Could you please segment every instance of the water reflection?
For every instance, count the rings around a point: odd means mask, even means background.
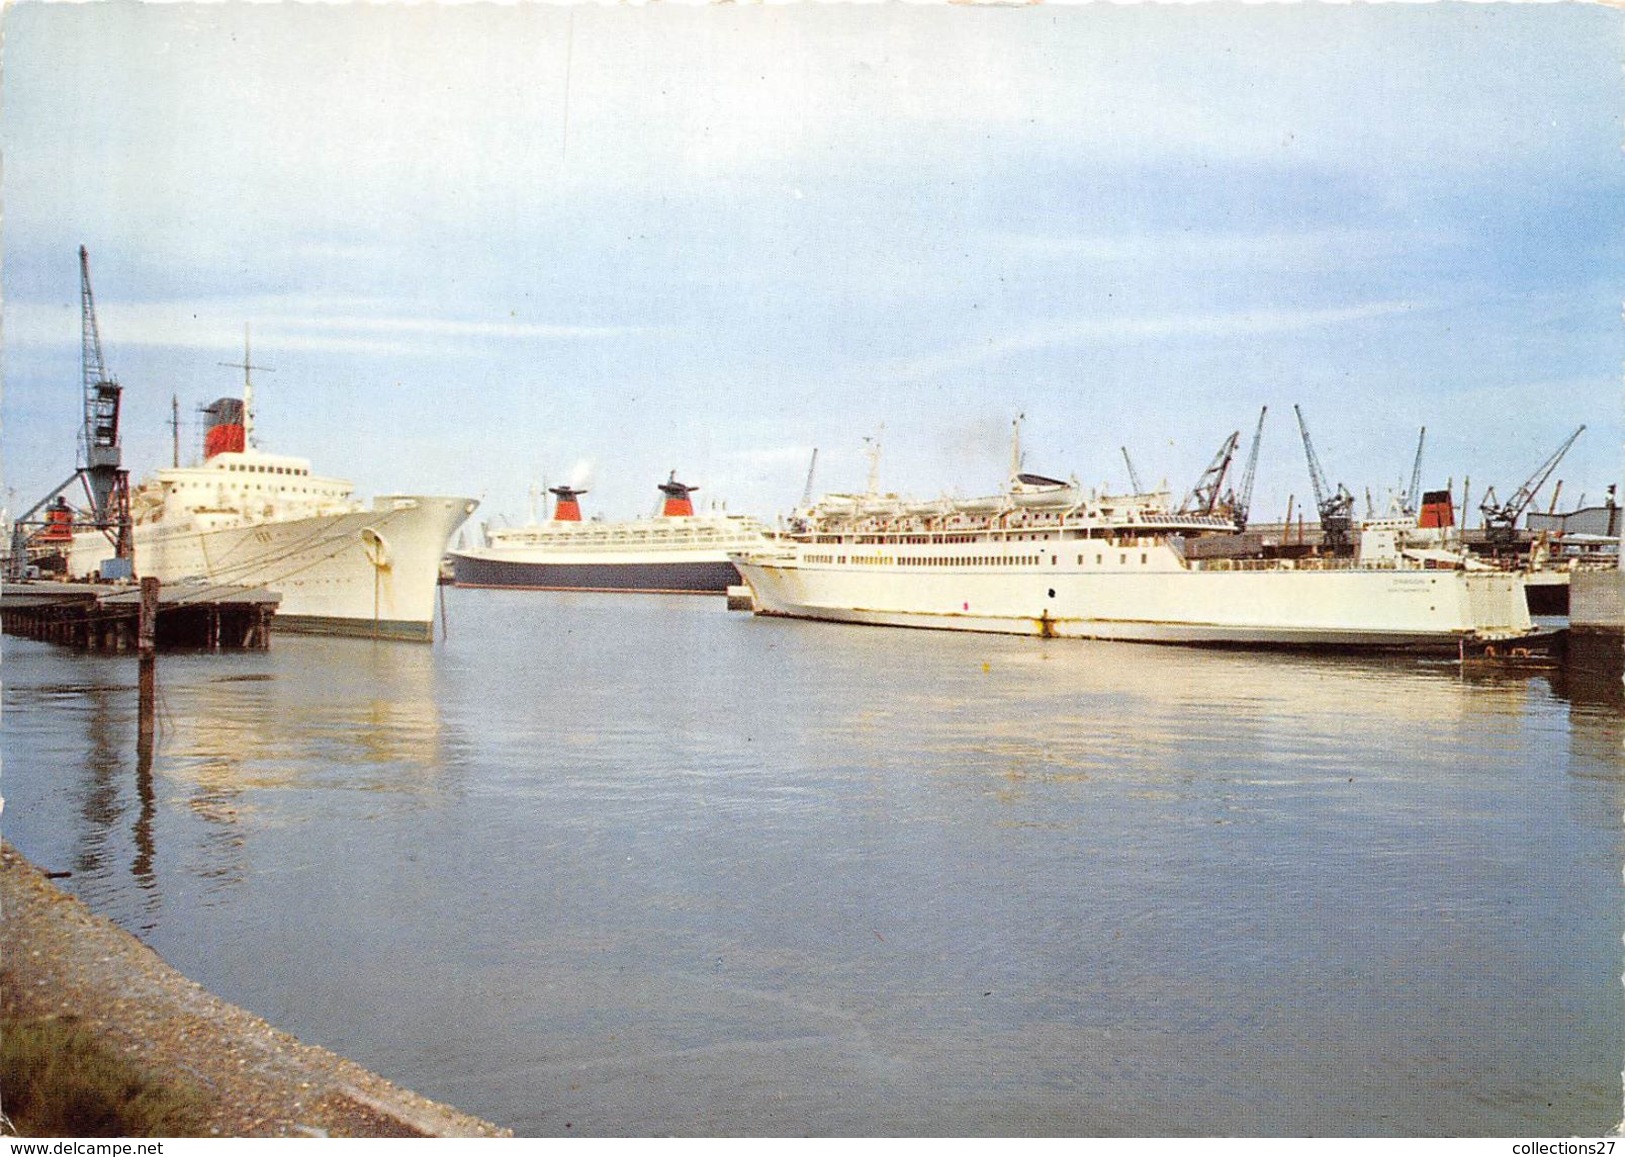
[[[131,920],[139,930],[150,930],[157,917],[157,881],[152,869],[156,804],[152,783],[152,734],[138,728],[134,664],[75,655],[68,663],[92,678],[74,683],[47,682],[31,687],[11,682],[7,688],[7,730],[29,730],[42,722],[34,712],[61,713],[59,723],[45,726],[53,741],[39,759],[52,791],[61,791],[74,802],[76,819],[63,827],[64,847],[51,866],[67,866],[76,887],[96,898],[118,888],[116,864],[128,853],[122,823],[134,806],[129,837],[133,846],[132,870],[139,894],[147,893],[134,907]],[[21,768],[15,758],[7,758],[8,785],[35,768]]]
[[[193,786],[199,812],[221,822],[237,822],[248,792],[330,788],[416,792],[433,788],[443,763],[443,725],[434,694],[433,658],[428,649],[363,640],[288,639],[277,640],[277,655],[269,670],[221,675],[204,673],[169,688],[165,761],[169,774]]]
[[[438,790],[445,762],[446,732],[435,696],[434,656],[429,648],[366,640],[278,639],[273,652],[236,655],[165,654],[157,660],[150,714],[144,713],[136,660],[89,657],[7,637],[5,695],[8,826],[14,839],[28,831],[31,810],[52,809],[47,797],[69,775],[77,818],[51,827],[72,846],[68,858],[74,890],[94,902],[109,900],[142,933],[153,930],[166,892],[174,892],[178,874],[207,882],[205,893],[218,899],[248,880],[251,862],[248,828],[295,822],[303,803],[282,803],[313,791],[385,793],[409,798]],[[132,889],[122,889],[115,864],[127,863]],[[68,682],[50,678],[66,668],[79,677]],[[30,684],[31,671],[46,676]]]
[[[132,854],[102,861],[98,907],[132,923],[142,895],[165,895],[153,945],[197,980],[299,1034],[525,1133],[919,1133],[1596,1132],[1617,1118],[1621,711],[1562,672],[1492,672],[1412,659],[1366,660],[969,636],[752,620],[703,601],[452,591],[453,639],[433,648],[280,637],[266,655],[163,659],[158,744],[99,806]],[[30,806],[22,834],[40,845],[86,828],[84,797],[53,794],[43,768],[92,766],[87,692],[44,696],[62,661],[27,651],[7,693],[7,771]],[[128,666],[109,709],[129,710]]]
[[[137,743],[136,788],[139,805],[139,814],[132,827],[132,838],[136,853],[131,866],[131,871],[139,887],[146,891],[154,890],[156,881],[153,872],[155,850],[153,832],[156,797],[153,780],[154,732],[152,728],[144,727],[139,730]]]
[[[74,862],[74,872],[95,877],[102,871],[111,829],[121,818],[124,808],[121,785],[129,739],[128,730],[129,714],[124,695],[116,687],[99,686],[87,689],[84,705],[89,746],[83,765],[84,776],[80,784],[81,841]]]
[[[1625,640],[1618,633],[1596,632],[1575,632],[1569,636],[1563,663],[1552,679],[1555,692],[1577,706],[1596,706],[1625,710]]]

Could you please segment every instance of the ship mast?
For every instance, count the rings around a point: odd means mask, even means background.
[[[253,426],[253,391],[251,371],[274,372],[274,368],[257,366],[252,363],[250,353],[250,325],[245,322],[244,333],[244,361],[240,363],[219,363],[222,367],[243,369],[244,375],[242,426],[243,430],[243,444],[245,451],[252,446]]]
[[[866,493],[872,496],[878,494],[879,478],[879,466],[881,451],[881,444],[884,432],[884,423],[882,423],[874,438],[864,438],[869,444],[868,454],[869,466]]]

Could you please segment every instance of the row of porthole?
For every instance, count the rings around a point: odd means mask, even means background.
[[[232,472],[270,473],[303,476],[308,476],[309,470],[284,467],[250,466],[239,464],[227,464],[225,469]]]
[[[269,489],[288,494],[303,494],[330,497],[340,496],[343,492],[336,490],[323,491],[319,489],[270,487],[260,484],[240,484],[230,488],[233,492],[262,491]],[[182,483],[177,489],[181,491],[201,490],[211,492],[217,489],[217,483]]]
[[[926,556],[922,557],[904,556],[897,559],[898,565],[913,566],[946,566],[951,565],[974,566],[1027,565],[1039,565],[1043,556]]]
[[[941,566],[1040,565],[1043,559],[1042,555],[1005,557],[993,556],[954,557],[950,556],[930,557],[901,556],[895,560],[897,565],[910,566]],[[808,565],[848,564],[848,556],[837,556],[829,554],[807,554],[802,559]],[[854,555],[850,560],[853,565],[883,565],[895,561],[886,556]],[[1139,565],[1149,565],[1149,552],[1140,552]],[[1119,553],[1119,565],[1128,565],[1128,553]],[[1104,565],[1104,553],[1096,553],[1095,565]],[[1085,555],[1076,555],[1077,565],[1085,565]],[[1050,555],[1051,564],[1058,563],[1058,557]]]

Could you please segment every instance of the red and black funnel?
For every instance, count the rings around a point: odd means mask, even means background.
[[[59,494],[45,510],[45,526],[35,537],[36,541],[50,543],[67,543],[73,541],[73,512],[64,498]]]
[[[245,436],[243,404],[240,398],[223,398],[202,409],[205,416],[204,454],[206,460],[224,452],[243,452],[245,448]]]
[[[1454,525],[1452,494],[1449,490],[1436,490],[1423,493],[1418,523],[1419,528],[1448,528]]]
[[[694,515],[693,504],[689,497],[690,493],[699,488],[678,482],[673,471],[666,483],[659,484],[658,488],[664,495],[663,517],[685,517]]]
[[[553,521],[581,521],[581,514],[577,497],[588,492],[584,489],[577,489],[567,486],[550,487],[548,491],[556,497]]]

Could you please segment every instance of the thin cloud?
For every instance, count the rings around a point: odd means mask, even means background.
[[[1261,310],[1227,313],[1065,320],[932,355],[890,363],[886,376],[892,380],[915,381],[1032,351],[1085,344],[1102,345],[1176,339],[1226,339],[1356,323],[1417,311],[1425,307],[1413,302],[1395,301],[1313,310]]]
[[[1237,266],[1249,269],[1365,266],[1390,260],[1393,254],[1453,247],[1460,243],[1456,236],[1436,230],[1329,229],[1254,233],[1204,233],[1184,231],[1133,233],[1051,235],[1032,233],[998,233],[989,239],[994,249],[1023,258],[1047,256],[1111,264],[1176,263]]]
[[[379,316],[350,311],[367,304],[363,299],[306,299],[253,298],[211,301],[201,306],[181,302],[97,303],[98,321],[105,345],[149,346],[178,349],[237,350],[241,344],[243,323],[251,324],[255,340],[281,349],[374,354],[430,353],[476,339],[598,341],[664,332],[664,327],[637,325],[594,325],[479,319],[454,319],[414,316]],[[14,346],[57,346],[77,342],[79,335],[78,307],[20,302],[8,305],[6,338]]]

